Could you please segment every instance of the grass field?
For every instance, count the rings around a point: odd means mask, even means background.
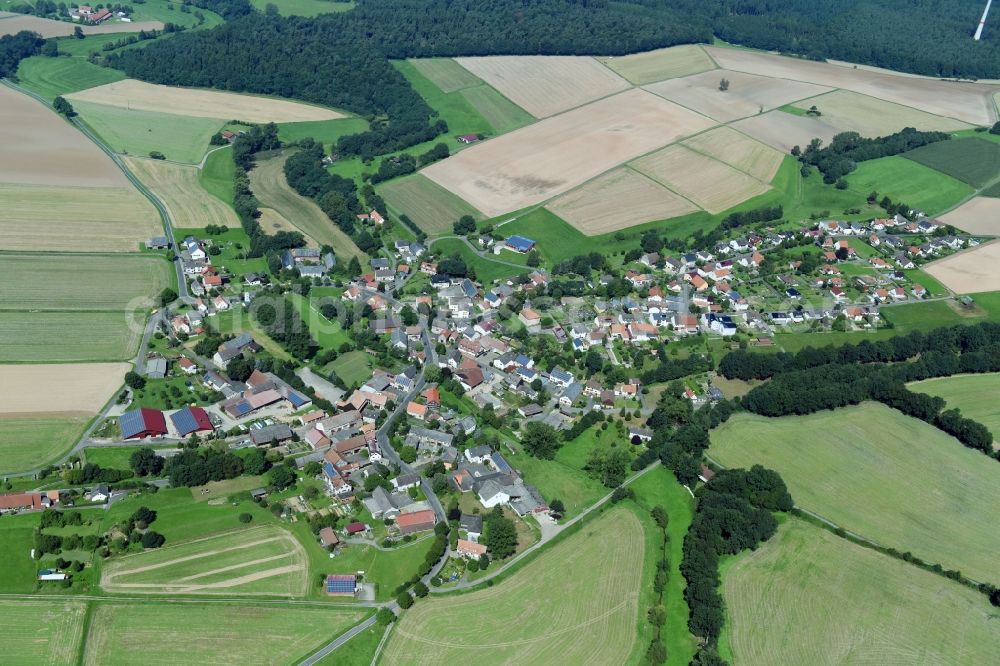
[[[290,294],[289,297],[295,305],[300,315],[307,325],[311,334],[323,349],[338,349],[342,343],[351,341],[350,337],[337,321],[331,321],[326,319],[311,302],[311,300],[296,294]]]
[[[172,665],[179,662],[218,665],[245,663],[278,665],[296,662],[362,619],[368,610],[273,605],[179,604],[145,602],[140,604],[102,603],[95,605],[82,663],[88,666],[123,666],[127,664]]]
[[[459,91],[446,92],[425,76],[418,66],[414,65],[412,61],[394,61],[393,64],[432,108],[448,123],[449,135],[473,134],[478,133],[491,134],[495,130]],[[453,142],[452,147],[462,145]]]
[[[445,93],[449,93],[466,88],[482,85],[483,81],[479,78],[450,58],[427,58],[425,59],[414,59],[409,61],[413,68]]]
[[[138,446],[128,446],[126,447],[89,447],[85,449],[86,462],[93,463],[106,467],[120,469],[129,469],[129,459],[133,453],[144,447]],[[168,446],[166,447],[155,447],[169,450],[176,447]]]
[[[973,194],[973,188],[947,175],[899,155],[859,163],[857,169],[846,177],[851,189],[858,192],[868,192],[875,190],[881,195],[887,195],[894,201],[902,201],[912,207],[919,208],[931,215],[947,209]]]
[[[476,279],[483,284],[489,284],[498,279],[511,277],[518,274],[526,273],[531,269],[512,266],[494,261],[490,258],[482,257],[474,252],[462,241],[458,239],[450,239],[446,238],[433,243],[433,249],[447,256],[458,254],[475,272]],[[497,258],[504,261],[510,261],[517,258],[511,253],[506,251]]]
[[[473,108],[486,120],[496,133],[501,134],[521,127],[534,121],[534,117],[503,96],[490,86],[484,84],[476,87],[463,89],[459,92]]]
[[[1000,632],[996,631],[997,615],[984,596],[946,579],[856,545],[802,521],[791,519],[783,524],[776,535],[756,551],[739,556],[725,571],[722,589],[728,613],[725,642],[732,655],[723,654],[732,663],[752,665],[789,664],[943,664],[956,665],[994,662],[1000,648]]]
[[[522,452],[515,454],[505,454],[512,466],[523,473],[527,482],[535,486],[546,500],[550,502],[554,499],[561,499],[566,507],[565,518],[571,518],[579,513],[609,492],[604,485],[584,472],[578,460],[572,454],[564,454],[564,460],[568,455],[572,464],[551,460],[538,459]]]
[[[177,227],[204,227],[210,225],[223,225],[232,228],[240,228],[240,222],[232,208],[207,192],[201,185],[199,178],[199,171],[196,167],[177,164],[159,160],[126,157],[124,160],[129,169],[156,195],[168,210],[173,225]]]
[[[318,662],[316,666],[371,666],[377,648],[387,628],[385,628],[377,624],[366,629],[339,648]]]
[[[34,589],[37,569],[36,562],[31,559],[30,553],[34,545],[34,529],[39,524],[40,514],[23,514],[25,515],[5,516],[0,522],[0,556],[5,565],[0,568],[0,592],[7,594],[18,593],[31,593]]]
[[[1000,443],[1000,406],[996,399],[1000,386],[1000,374],[983,374],[979,375],[967,375],[939,378],[908,384],[911,390],[940,397],[946,400],[948,409],[959,408],[964,416],[980,422],[992,432],[996,441]]]
[[[143,330],[144,316],[128,317],[124,312],[46,311],[0,311],[0,338],[4,343],[0,347],[0,363],[110,361],[121,360],[134,354]],[[67,338],[66,331],[86,331],[87,335]]]
[[[44,56],[34,56],[20,61],[17,73],[19,84],[50,100],[58,96],[125,79],[125,73],[91,63],[84,56],[51,58]]]
[[[378,190],[393,213],[407,215],[430,236],[450,233],[455,222],[464,215],[471,215],[476,218],[481,218],[482,214],[460,198],[421,174],[414,174],[401,178],[395,179],[379,185]]]
[[[371,356],[363,351],[352,351],[345,354],[342,354],[325,368],[327,371],[332,370],[348,386],[357,386],[371,378]]]
[[[780,472],[798,506],[816,512],[840,526],[882,545],[910,552],[927,561],[958,570],[975,580],[998,581],[994,557],[1000,545],[1000,532],[985,527],[993,523],[994,508],[1000,504],[1000,467],[932,426],[875,403],[802,417],[766,418],[740,414],[713,432],[710,454],[726,467],[747,467],[757,462]]]
[[[279,137],[283,142],[294,143],[308,137],[324,144],[329,149],[330,145],[335,143],[341,136],[359,133],[368,130],[368,122],[360,118],[343,118],[339,119],[318,121],[307,121],[279,124]],[[321,3],[327,0],[316,0]]]
[[[234,194],[234,178],[235,166],[232,156],[232,149],[228,147],[216,149],[208,154],[202,167],[198,172],[199,182],[206,191],[227,205],[232,205]]]
[[[699,45],[684,45],[618,57],[606,57],[597,59],[635,85],[643,85],[666,79],[692,75],[716,68],[715,63]]]
[[[4,664],[68,664],[77,661],[87,603],[72,601],[48,601],[43,599],[19,600],[0,600],[0,611],[8,616],[4,631]]]
[[[514,576],[491,588],[465,595],[424,600],[405,613],[391,635],[383,653],[384,664],[428,664],[456,658],[471,659],[480,664],[523,663],[623,663],[636,643],[635,627],[644,550],[642,523],[626,508],[613,509],[527,564]],[[615,548],[605,548],[606,543],[615,543]]]
[[[333,13],[347,11],[354,7],[355,2],[335,2],[331,0],[271,0],[266,2],[262,0],[252,0],[252,4],[259,10],[263,12],[268,4],[274,4],[278,9],[279,14],[283,16],[296,16],[311,17],[326,13]]]
[[[976,138],[969,138],[936,142],[907,152],[904,157],[946,174],[976,188],[981,188],[1000,176],[1000,143]]]
[[[71,449],[81,434],[88,420],[87,416],[31,414],[29,415],[0,415],[0,474],[36,468],[57,458]]]
[[[365,571],[365,581],[377,583],[376,598],[381,601],[395,597],[393,591],[398,586],[407,581],[414,575],[433,543],[432,538],[420,541],[385,552],[363,545],[351,545],[343,550],[333,560],[329,559],[327,551],[322,551],[322,565],[314,561],[313,570],[337,574],[352,574],[358,571]],[[319,546],[313,537],[312,544],[319,550]]]

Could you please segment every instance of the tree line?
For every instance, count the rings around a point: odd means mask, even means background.
[[[804,150],[795,145],[791,152],[805,165],[815,166],[823,175],[824,182],[832,185],[854,170],[858,162],[866,161],[899,154],[928,144],[950,139],[950,134],[943,132],[919,131],[911,127],[907,127],[902,130],[890,135],[867,139],[856,132],[843,132],[834,136],[829,145],[822,147],[820,139],[813,139]]]
[[[13,35],[5,35],[0,38],[0,77],[15,77],[18,66],[21,60],[39,54],[45,42],[38,33],[27,31],[21,31]]]

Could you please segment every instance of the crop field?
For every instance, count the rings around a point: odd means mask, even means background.
[[[90,414],[97,412],[122,384],[124,376],[131,366],[123,363],[96,363],[90,364],[0,365],[0,415],[37,412],[85,413]]]
[[[977,196],[967,201],[958,207],[940,216],[940,220],[968,233],[992,235],[1000,235],[1000,199],[984,196]]]
[[[34,56],[20,61],[17,72],[19,84],[51,100],[58,96],[113,82],[125,78],[125,73],[91,63],[83,56],[53,58],[45,56]]]
[[[273,208],[260,208],[260,216],[257,221],[267,234],[274,234],[281,231],[296,232],[302,232]],[[319,247],[318,243],[310,237],[306,237],[306,245],[309,247]]]
[[[526,125],[534,121],[534,117],[503,96],[490,86],[483,84],[478,86],[464,89],[460,91],[461,96],[482,116],[496,132],[502,134]]]
[[[224,125],[222,120],[211,118],[198,118],[167,113],[139,110],[89,102],[82,100],[74,100],[73,105],[80,118],[104,140],[115,152],[145,157],[154,151],[162,153],[167,159],[188,163],[199,163],[209,146],[209,139]]]
[[[722,68],[782,79],[808,82],[819,85],[848,90],[921,110],[936,115],[945,116],[975,125],[992,125],[997,119],[991,98],[996,86],[965,82],[946,81],[854,67],[848,63],[835,64],[729,48],[706,47],[706,51]]]
[[[455,58],[456,62],[487,83],[524,110],[538,118],[550,116],[629,88],[629,83],[592,58],[576,56],[490,56],[470,58]]]
[[[86,603],[74,601],[33,599],[0,600],[0,611],[6,615],[4,634],[4,662],[8,664],[68,664],[76,661],[81,640]]]
[[[682,144],[695,151],[706,155],[748,174],[756,179],[766,183],[773,179],[784,158],[783,154],[727,126],[723,126],[695,136],[683,141]]]
[[[313,239],[320,245],[327,244],[334,248],[338,261],[349,261],[352,256],[356,256],[364,263],[366,256],[354,243],[349,236],[333,223],[315,202],[300,195],[288,185],[283,169],[287,154],[282,154],[257,161],[257,165],[250,173],[251,187],[262,206],[272,208],[287,220],[291,221],[303,234]]]
[[[780,472],[798,506],[813,511],[849,531],[951,569],[957,569],[973,579],[992,581],[997,577],[995,555],[1000,545],[1000,531],[985,527],[993,524],[995,509],[1000,503],[1000,467],[936,428],[877,403],[868,404],[801,417],[766,418],[741,414],[713,432],[710,454],[726,467],[748,467],[756,462]]]
[[[160,160],[131,157],[122,158],[128,167],[154,194],[166,207],[174,226],[183,228],[190,227],[204,227],[210,225],[224,225],[230,228],[240,228],[240,222],[232,208],[211,195],[203,188],[199,180],[199,171],[197,167],[177,164]]]
[[[329,109],[288,100],[203,89],[185,88],[153,84],[131,79],[126,79],[72,94],[67,96],[74,104],[78,101],[141,111],[157,112],[168,108],[172,115],[200,118],[212,118],[224,120],[239,120],[252,123],[317,121],[344,118],[344,114]]]
[[[89,417],[76,414],[63,415],[38,413],[34,414],[0,414],[0,474],[33,469],[54,460],[71,449],[83,431]],[[0,374],[5,374],[4,368],[0,365]]]
[[[1000,258],[1000,243],[990,242],[969,250],[960,252],[940,260],[929,263],[923,268],[927,273],[955,292],[961,294],[1000,290],[1000,275],[996,269]]]
[[[137,252],[142,240],[162,232],[161,222],[156,210],[148,200],[133,188],[82,188],[78,187],[0,184],[0,247],[6,250]]]
[[[696,133],[713,125],[712,121],[647,92],[633,89],[536,123],[470,148],[425,169],[422,173],[460,197],[488,216],[494,216],[527,207],[564,192],[614,167],[682,137]]]
[[[52,20],[33,16],[20,15],[3,19],[0,23],[0,36],[12,35],[25,30],[39,33],[41,37],[46,38],[71,36],[74,32],[74,28],[79,24],[71,22]],[[141,30],[161,30],[165,25],[159,21],[134,21],[130,23],[107,23],[97,26],[81,26],[85,35],[96,35],[112,33],[137,32]]]
[[[0,363],[15,363],[38,362],[52,363],[121,360],[135,353],[144,328],[144,315],[129,317],[124,312],[50,311],[0,311],[0,339],[4,340],[0,348]],[[67,331],[86,331],[86,335],[67,337]]]
[[[758,550],[740,556],[724,574],[722,591],[728,612],[727,635],[732,654],[729,662],[751,665],[877,663],[958,665],[993,662],[1000,647],[1000,632],[996,631],[997,614],[983,595],[944,578],[854,544],[800,520],[789,520]]]
[[[378,190],[392,211],[408,216],[427,233],[431,235],[450,233],[455,222],[464,215],[470,215],[476,218],[483,218],[482,213],[440,185],[420,174],[414,174],[401,178],[397,178],[380,185]]]
[[[482,664],[521,663],[623,663],[635,645],[639,590],[644,552],[642,525],[632,512],[623,508],[609,511],[582,530],[546,551],[504,582],[488,589],[460,596],[424,600],[404,614],[388,640],[383,655],[384,664],[428,664],[460,658]],[[604,547],[614,542],[615,548]]]
[[[670,191],[651,179],[626,167],[620,167],[595,179],[549,203],[547,208],[587,235],[597,235],[652,221],[672,218],[700,209],[690,201]]]
[[[912,207],[921,209],[931,214],[948,209],[972,195],[974,189],[954,178],[899,155],[860,162],[857,169],[845,177],[853,191],[867,193],[874,190],[889,197],[894,201],[902,201]]]
[[[236,663],[279,665],[297,661],[358,622],[366,615],[367,609],[355,609],[269,605],[204,604],[192,603],[176,604],[151,602],[135,603],[102,603],[95,605],[82,663],[88,666],[122,666],[134,664],[171,666],[179,662],[223,666]]]
[[[308,573],[305,554],[297,540],[285,530],[270,525],[211,536],[119,558],[106,563],[102,571],[101,586],[105,591],[136,594],[183,594],[245,596],[263,595],[296,597],[306,595]]]
[[[977,138],[970,138],[937,142],[909,151],[903,155],[907,158],[953,177],[976,188],[981,188],[1000,177],[1000,143]]]
[[[994,434],[994,449],[1000,441],[1000,406],[996,399],[1000,386],[1000,374],[977,374],[937,378],[909,384],[908,387],[912,390],[940,397],[946,400],[948,409],[959,408],[964,416],[980,422]]]
[[[825,146],[841,131],[818,118],[798,116],[780,111],[773,111],[742,119],[732,124],[731,127],[784,153],[788,153],[794,145],[807,146],[813,138],[820,138]]]
[[[770,189],[768,185],[723,163],[680,145],[672,145],[662,150],[637,160],[630,165],[639,172],[664,185],[710,213],[718,213]]]
[[[283,16],[296,16],[311,17],[326,13],[333,13],[347,11],[354,7],[355,2],[335,2],[331,0],[252,0],[252,4],[261,12],[265,11],[268,4],[274,4],[278,9],[279,14]]]
[[[918,130],[958,131],[972,128],[969,124],[955,119],[931,114],[920,110],[847,90],[836,90],[821,96],[796,102],[793,106],[805,110],[815,105],[825,122],[838,128],[842,131],[854,131],[864,136],[872,137],[888,135],[899,131],[905,127],[912,127]]]
[[[623,56],[597,58],[597,59],[634,85],[644,85],[667,79],[692,75],[716,68],[716,65],[700,45],[684,45]]]
[[[429,58],[425,59],[413,59],[409,61],[420,73],[444,92],[448,93],[471,87],[482,85],[483,80],[450,58]]]

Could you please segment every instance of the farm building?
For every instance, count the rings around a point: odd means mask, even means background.
[[[171,415],[170,418],[176,430],[181,437],[185,437],[194,432],[209,432],[215,430],[205,410],[199,407],[186,407]]]
[[[250,430],[250,435],[251,441],[257,446],[281,442],[291,438],[292,434],[291,428],[287,424],[279,423]]]
[[[357,588],[356,575],[328,575],[326,581],[326,594],[332,596],[354,596]]]
[[[348,535],[352,535],[367,532],[369,528],[366,524],[359,522],[352,522],[345,526],[345,530]]]
[[[44,581],[64,580],[69,577],[68,574],[60,572],[54,569],[39,569],[37,576],[37,580]]]
[[[435,524],[435,516],[433,511],[428,509],[405,514],[400,514],[396,519],[396,525],[401,533],[405,535],[421,531],[433,529]]]
[[[507,238],[505,242],[506,248],[523,254],[531,251],[535,245],[535,241],[519,235],[514,235]]]
[[[47,506],[44,502],[48,497],[44,496],[40,493],[17,493],[15,494],[6,494],[0,495],[0,514],[25,510],[39,510]]]
[[[465,134],[457,137],[457,141],[464,144],[470,144],[475,142],[479,140],[479,136],[475,134]]]
[[[167,434],[166,419],[161,411],[149,408],[140,408],[124,413],[119,419],[119,425],[121,429],[123,439],[155,437]]]
[[[334,531],[331,527],[325,527],[320,530],[319,535],[320,542],[323,547],[328,548],[334,547],[341,542]]]

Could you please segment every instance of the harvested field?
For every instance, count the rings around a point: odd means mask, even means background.
[[[426,59],[414,59],[408,60],[419,72],[444,92],[447,93],[483,84],[482,80],[450,58],[428,58]]]
[[[460,197],[489,217],[526,207],[562,193],[618,165],[678,139],[711,127],[714,122],[643,90],[629,90],[485,142],[428,167],[422,173]]]
[[[44,362],[49,363],[122,360],[134,354],[144,329],[145,313],[136,313],[131,319],[125,312],[47,311],[0,311],[0,363]],[[71,331],[86,331],[86,335],[66,336]]]
[[[92,412],[85,415],[74,412],[69,413],[50,413],[0,414],[0,474],[5,474],[29,470],[54,461],[71,450],[83,432]],[[33,410],[45,404],[44,400],[31,405]],[[4,366],[0,366],[0,374],[4,374]],[[14,366],[18,367],[44,367],[42,366]]]
[[[464,215],[470,215],[476,218],[483,218],[482,214],[467,203],[444,188],[420,174],[414,174],[401,178],[393,179],[380,186],[379,191],[389,207],[401,214],[406,214],[427,233],[432,235],[450,232],[454,222]]]
[[[121,171],[97,146],[59,116],[36,101],[5,86],[0,85],[0,146],[0,182],[6,183],[88,187],[129,187],[129,182]]]
[[[692,109],[721,122],[727,122],[761,113],[794,101],[814,96],[830,90],[826,87],[803,82],[784,80],[725,70],[714,70],[678,79],[674,79],[645,86],[647,90],[683,106]],[[730,83],[729,89],[723,92],[719,89],[721,78],[727,79]]]
[[[722,68],[782,79],[799,81],[848,90],[919,109],[931,114],[949,117],[976,125],[992,125],[996,118],[992,97],[998,86],[963,82],[942,81],[935,79],[893,74],[850,66],[818,62],[795,58],[728,48],[706,47],[706,51]]]
[[[968,233],[991,235],[1000,235],[1000,199],[988,197],[978,196],[969,200],[958,207],[940,216],[940,220]]]
[[[458,63],[535,117],[543,118],[619,92],[629,87],[627,82],[592,58],[577,56],[491,56],[471,58],[455,58]]]
[[[820,138],[826,146],[840,130],[816,118],[799,116],[779,111],[772,111],[767,113],[736,121],[732,127],[784,153],[788,153],[794,145],[806,146],[814,138]]]
[[[969,138],[936,142],[914,149],[903,154],[904,157],[948,175],[975,188],[981,188],[1000,177],[1000,143],[978,138]]]
[[[636,641],[636,625],[644,549],[642,525],[630,510],[615,508],[527,564],[512,577],[491,588],[463,595],[425,600],[403,614],[386,645],[382,661],[386,664],[435,664],[454,659],[470,660],[478,664],[616,664],[625,662]],[[615,548],[603,547],[612,542]]]
[[[156,210],[148,200],[132,188],[90,188],[0,184],[0,247],[6,250],[137,252],[142,240],[162,232],[161,222]]]
[[[265,231],[269,234],[273,234],[281,231],[300,232],[300,230],[275,210],[270,208],[261,208],[258,222]],[[310,237],[306,237],[306,245],[309,247],[319,247],[318,243]]]
[[[763,182],[771,182],[784,158],[782,153],[727,126],[723,126],[695,136],[682,142],[687,147],[716,159],[742,171]]]
[[[794,518],[781,526],[777,534],[757,550],[740,556],[724,575],[722,591],[728,613],[728,634],[733,663],[752,665],[791,664],[945,664],[954,665],[991,663],[1000,649],[1000,633],[996,629],[996,613],[982,594],[936,575],[860,546]]]
[[[56,412],[90,415],[100,410],[122,384],[125,373],[130,369],[130,365],[123,363],[95,363],[91,364],[0,365],[0,415]]]
[[[769,186],[723,163],[691,150],[681,145],[673,145],[635,161],[630,166],[657,182],[661,183],[710,213],[718,213],[768,190]]]
[[[213,90],[177,87],[152,84],[132,79],[126,79],[67,95],[71,101],[82,101],[134,110],[160,112],[166,109],[173,115],[229,120],[233,119],[256,123],[271,122],[296,122],[330,120],[344,118],[345,114],[328,109],[289,100],[240,94]]]
[[[76,662],[83,628],[83,621],[87,606],[85,602],[41,599],[8,599],[0,601],[0,611],[6,616],[4,632],[4,662],[8,664],[67,664]]]
[[[971,125],[955,119],[931,114],[917,109],[846,90],[837,90],[824,95],[796,102],[794,106],[806,110],[815,105],[822,114],[823,121],[843,131],[854,131],[864,136],[872,137],[888,135],[899,131],[905,127],[911,127],[923,131],[935,130],[944,131],[957,131],[965,129],[971,129]]]
[[[230,228],[240,228],[240,222],[232,208],[211,195],[203,188],[199,180],[199,171],[197,167],[177,164],[159,160],[130,157],[126,157],[122,159],[128,167],[160,200],[167,209],[174,226],[182,228],[203,227],[210,225],[224,225]]]
[[[949,289],[960,294],[994,291],[1000,289],[1000,271],[996,270],[1000,262],[1000,242],[993,241],[971,249],[959,252],[943,259],[926,264],[923,268],[927,273],[938,280]]]
[[[0,36],[15,34],[23,30],[39,33],[44,38],[71,36],[78,23],[52,20],[33,16],[19,15],[14,17],[3,19],[0,23]],[[93,35],[132,32],[137,32],[141,30],[161,30],[165,25],[159,21],[135,21],[130,23],[107,23],[97,26],[80,26],[85,35]]]
[[[597,235],[652,221],[668,219],[699,210],[693,203],[672,192],[645,176],[625,167],[621,167],[587,183],[580,188],[563,195],[548,204],[547,208],[587,235]]]
[[[716,68],[715,62],[711,59],[700,45],[684,45],[624,56],[598,58],[598,60],[635,85],[643,85],[667,79],[692,75]]]

